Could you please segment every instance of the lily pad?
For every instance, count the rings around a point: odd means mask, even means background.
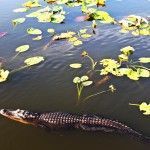
[[[140,77],[150,77],[150,71],[145,69],[138,68],[137,70],[137,74],[138,73]]]
[[[34,38],[32,38],[32,40],[37,41],[41,40],[42,39],[42,35],[40,35]]]
[[[55,29],[50,28],[46,30],[48,31],[46,32],[50,33],[54,33],[55,31]]]
[[[74,63],[69,65],[71,66],[69,67],[77,69],[82,67],[82,64],[78,63]]]
[[[150,63],[150,57],[143,57],[139,58],[139,61],[142,63]]]
[[[21,45],[23,46],[18,46],[20,47],[16,48],[16,52],[17,52],[21,53],[26,51],[29,50],[29,45]]]
[[[0,72],[0,82],[3,82],[7,80],[9,73],[9,71],[7,70],[1,69]]]
[[[73,79],[73,83],[75,83],[76,84],[81,82],[80,77],[76,77]]]
[[[16,8],[18,9],[14,9],[13,12],[17,13],[22,12],[27,12],[28,10],[28,8]]]
[[[34,56],[36,57],[31,57],[26,59],[24,62],[27,66],[30,66],[38,64],[42,62],[43,60],[44,62],[44,57],[40,56]]]
[[[94,81],[84,81],[86,82],[82,82],[82,85],[86,87],[86,86],[90,86],[93,82]]]
[[[133,47],[129,46],[127,46],[123,48],[122,47],[120,51],[125,55],[129,56],[130,55],[135,51]]]
[[[77,41],[73,42],[73,45],[76,46],[83,44],[83,42],[79,40],[75,40]]]
[[[26,2],[22,5],[25,7],[31,8],[36,7],[40,7],[41,6],[38,1],[39,0],[31,0]]]
[[[20,18],[12,20],[13,27],[14,26],[16,26],[23,23],[23,21],[24,23],[26,19],[24,18]]]
[[[85,75],[81,77],[81,82],[87,81],[89,78],[89,77]]]
[[[28,28],[27,31],[28,34],[35,35],[42,34],[42,31],[40,29],[32,28]]]

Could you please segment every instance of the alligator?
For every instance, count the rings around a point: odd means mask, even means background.
[[[143,141],[150,142],[150,138],[148,137],[143,136],[142,134],[136,131],[122,123],[109,119],[102,118],[94,115],[79,115],[67,113],[59,112],[45,112],[41,113],[37,112],[29,112],[31,111],[16,109],[18,110],[5,109],[1,109],[0,112],[0,114],[8,118],[13,120],[18,121],[25,124],[30,124],[36,126],[43,127],[54,130],[61,129],[78,129],[86,131],[103,131],[108,132],[117,131],[117,133],[121,133],[130,135],[133,137],[135,137]]]

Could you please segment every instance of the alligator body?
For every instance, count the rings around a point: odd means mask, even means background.
[[[135,137],[139,138],[143,140],[148,140],[146,141],[150,142],[150,139],[146,137],[145,137],[140,133],[121,123],[117,121],[112,120],[98,117],[99,116],[90,115],[92,116],[86,115],[78,115],[66,113],[58,112],[47,112],[43,113],[31,112],[24,110],[16,109],[18,110],[1,109],[0,112],[0,114],[4,116],[13,120],[21,122],[21,123],[30,124],[37,126],[44,127],[55,130],[58,129],[79,129],[87,131],[104,131],[108,132],[115,131],[125,134],[128,134],[134,137]]]

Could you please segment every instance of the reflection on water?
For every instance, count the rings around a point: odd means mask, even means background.
[[[133,57],[136,59],[142,56],[148,56],[150,44],[149,42],[150,38],[141,36],[139,37],[134,37],[129,34],[122,34],[118,32],[119,27],[111,25],[101,25],[97,30],[97,35],[93,37],[90,41],[85,41],[83,45],[79,47],[73,47],[68,43],[64,41],[57,42],[55,43],[45,51],[36,48],[43,46],[51,39],[47,38],[39,42],[30,40],[30,37],[25,35],[27,27],[34,27],[39,28],[44,31],[48,28],[54,28],[58,32],[64,32],[67,30],[78,30],[84,26],[90,26],[91,22],[82,22],[77,24],[74,20],[76,16],[82,15],[78,8],[74,8],[72,9],[66,8],[70,13],[66,18],[65,24],[59,25],[52,24],[50,23],[42,25],[34,20],[30,19],[23,24],[18,26],[13,30],[11,23],[11,20],[18,17],[22,17],[22,14],[12,13],[12,10],[20,7],[24,0],[0,0],[0,31],[7,31],[9,34],[0,40],[0,56],[5,58],[8,60],[15,55],[14,49],[19,46],[25,44],[31,45],[31,50],[22,55],[18,56],[14,62],[5,64],[10,68],[16,68],[21,65],[23,60],[29,56],[42,55],[46,57],[46,61],[42,64],[38,66],[26,69],[14,74],[9,78],[9,82],[0,85],[0,108],[19,108],[40,111],[60,111],[80,113],[97,113],[105,117],[117,119],[122,122],[143,133],[150,136],[150,128],[149,130],[150,121],[149,117],[141,115],[139,111],[128,105],[129,102],[135,102],[139,103],[143,100],[146,100],[150,97],[149,92],[149,85],[150,83],[148,79],[142,79],[137,82],[130,81],[126,78],[117,78],[113,77],[109,83],[115,84],[118,90],[115,94],[109,93],[98,96],[91,100],[78,106],[75,106],[76,98],[76,93],[75,88],[72,82],[73,77],[77,75],[81,76],[89,69],[88,60],[86,65],[86,60],[83,61],[80,55],[82,51],[86,49],[91,56],[96,60],[99,60],[106,57],[116,58],[119,53],[119,49],[125,46],[132,45],[136,50]],[[94,133],[88,133],[77,131],[52,132],[28,126],[25,126],[1,117],[0,120],[0,148],[4,150],[19,150],[34,149],[38,150],[43,149],[51,149],[55,150],[62,149],[112,149],[120,149],[124,150],[133,148],[137,150],[144,150],[149,146],[147,145],[131,139],[128,137],[111,134],[103,133],[98,134]],[[141,15],[145,17],[149,15],[149,0],[138,0],[140,1],[133,0],[119,1],[113,0],[107,2],[107,7],[102,9],[106,10],[113,16],[118,19],[131,14]],[[85,66],[83,70],[73,70],[69,68],[69,64],[75,62],[83,62]],[[102,85],[98,90],[106,89],[106,85]],[[85,94],[89,93],[91,89],[84,90]],[[97,87],[93,87],[92,92],[96,91]]]

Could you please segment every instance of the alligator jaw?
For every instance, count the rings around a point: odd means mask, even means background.
[[[26,124],[33,124],[27,121],[26,120],[24,113],[26,111],[18,109],[16,110],[5,109],[1,109],[0,112],[0,114],[12,120],[14,120],[18,122],[20,122]]]

